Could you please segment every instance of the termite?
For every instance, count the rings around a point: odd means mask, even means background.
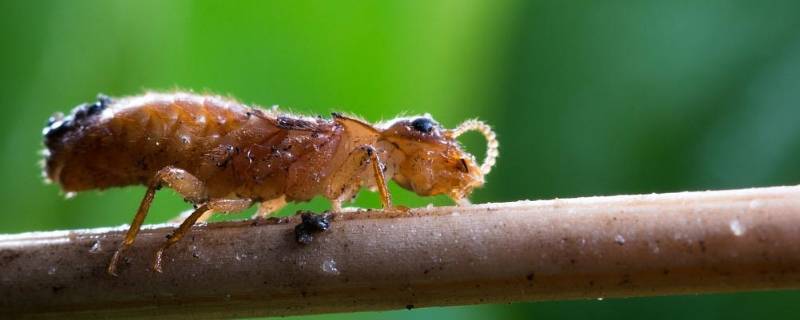
[[[362,187],[378,191],[384,210],[396,210],[387,187],[387,179],[422,196],[445,194],[458,202],[482,185],[498,154],[498,144],[495,134],[489,126],[478,120],[468,120],[452,130],[444,129],[429,116],[402,117],[373,125],[355,117],[334,113],[330,119],[307,117],[245,105],[229,98],[183,92],[151,93],[113,99],[100,94],[96,102],[78,106],[68,115],[54,114],[44,129],[44,176],[68,193],[133,185],[145,185],[147,189],[130,226],[108,265],[107,272],[116,276],[118,260],[133,243],[147,214],[156,191],[164,185],[172,189],[196,207],[156,252],[153,269],[161,273],[163,252],[183,237],[195,223],[207,220],[212,213],[236,213],[260,202],[256,217],[266,217],[286,203],[307,201],[318,195],[330,200],[332,212],[341,211],[343,202],[351,200]],[[479,165],[472,155],[462,150],[456,138],[472,129],[482,133],[488,144],[485,160]]]

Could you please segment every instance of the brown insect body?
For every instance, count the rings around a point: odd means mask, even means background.
[[[125,240],[108,270],[113,274],[119,253],[132,244],[152,200],[154,191],[162,185],[169,186],[199,207],[187,220],[157,255],[156,269],[160,269],[160,252],[179,239],[191,225],[211,211],[224,212],[241,210],[256,202],[263,203],[258,214],[264,217],[287,201],[307,201],[319,194],[332,201],[333,210],[340,210],[341,203],[350,199],[363,187],[380,190],[384,207],[391,210],[392,204],[384,179],[393,179],[400,185],[422,195],[446,194],[457,200],[464,198],[476,187],[481,186],[496,156],[497,142],[488,126],[473,120],[454,130],[442,130],[429,117],[403,118],[374,126],[357,119],[336,114],[330,119],[303,117],[250,107],[225,98],[188,93],[148,94],[114,100],[101,96],[96,103],[79,106],[69,116],[53,115],[45,129],[45,176],[69,192],[142,184],[150,187]],[[482,131],[489,142],[486,161],[480,168],[472,156],[461,150],[455,138],[468,129]]]

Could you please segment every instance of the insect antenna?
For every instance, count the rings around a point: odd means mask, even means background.
[[[472,119],[464,122],[450,132],[452,137],[456,138],[466,132],[471,131],[478,131],[484,136],[487,142],[487,147],[485,159],[480,166],[481,173],[485,175],[489,173],[494,165],[499,154],[498,147],[499,144],[496,138],[496,135],[489,125],[477,119]]]

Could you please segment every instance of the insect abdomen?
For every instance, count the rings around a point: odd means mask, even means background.
[[[202,161],[215,153],[219,146],[231,146],[242,143],[243,136],[236,134],[248,119],[248,108],[216,98],[205,98],[195,95],[158,95],[153,94],[133,99],[124,99],[112,102],[106,98],[101,98],[97,103],[78,106],[66,117],[54,116],[44,131],[45,153],[45,174],[50,180],[59,183],[65,191],[77,191],[147,183],[158,170],[169,165],[181,167],[198,175],[212,176],[219,171],[212,163],[210,171],[203,169],[208,161]]]
[[[73,109],[69,115],[65,116],[60,113],[55,114],[49,118],[46,126],[43,130],[44,144],[46,148],[43,153],[45,157],[44,162],[44,174],[48,180],[61,183],[60,175],[64,166],[64,161],[68,153],[74,152],[72,147],[86,129],[96,122],[102,112],[107,109],[111,101],[108,97],[99,94],[97,102],[90,104],[83,104]]]
[[[67,117],[56,116],[45,130],[45,175],[52,181],[61,185],[63,190],[70,192],[149,183],[160,169],[169,166],[184,170],[205,184],[208,198],[245,198],[269,200],[284,195],[287,201],[305,201],[324,193],[328,177],[340,167],[355,146],[350,143],[342,143],[344,128],[334,122],[318,118],[309,118],[264,111],[214,96],[205,96],[188,93],[150,94],[119,99],[112,102],[106,99],[94,104],[79,106]]]

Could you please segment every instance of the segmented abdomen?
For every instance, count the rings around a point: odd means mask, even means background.
[[[236,147],[251,142],[257,142],[258,137],[273,135],[279,129],[270,123],[269,117],[253,117],[252,112],[261,112],[221,98],[187,94],[148,94],[143,96],[121,99],[115,102],[101,96],[96,103],[79,106],[70,115],[63,117],[54,116],[44,131],[46,151],[45,172],[48,178],[60,184],[67,191],[77,191],[147,183],[159,169],[169,165],[180,167],[206,180],[213,180],[229,160]]]
[[[341,164],[336,156],[343,129],[333,122],[319,118],[305,118],[252,108],[224,98],[186,93],[160,94],[150,93],[146,95],[120,99],[115,101],[101,96],[96,103],[78,106],[67,117],[55,115],[45,129],[45,176],[60,185],[67,192],[149,183],[158,170],[167,166],[173,166],[187,171],[206,184],[208,198],[247,198],[259,201],[284,196],[290,201],[304,201],[322,193],[324,179]]]

